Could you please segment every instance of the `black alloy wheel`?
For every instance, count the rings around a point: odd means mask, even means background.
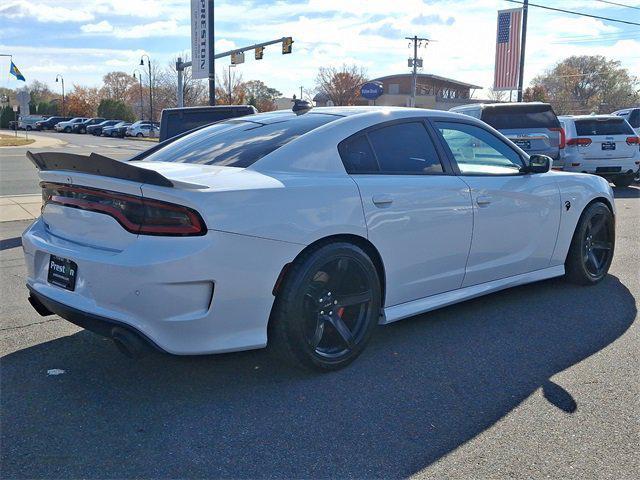
[[[277,349],[304,366],[322,370],[335,370],[346,366],[362,352],[379,320],[381,305],[380,283],[376,268],[367,254],[358,247],[347,243],[335,243],[326,245],[299,258],[290,268],[278,294],[272,315],[272,332]]]
[[[615,242],[615,231],[614,218],[608,207],[599,201],[588,207],[582,215],[575,232],[565,266],[570,280],[579,284],[594,284],[602,280],[607,274],[613,258]]]

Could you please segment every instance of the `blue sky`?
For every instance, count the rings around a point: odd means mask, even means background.
[[[365,68],[370,78],[407,71],[408,43],[403,37],[416,34],[434,39],[421,53],[424,60],[424,71],[487,87],[492,83],[495,46],[496,10],[515,7],[513,3],[502,0],[311,0],[288,1],[266,0],[216,0],[216,51],[286,36],[294,37],[294,54],[282,56],[278,45],[266,48],[263,61],[256,61],[248,53],[246,63],[236,68],[245,80],[260,79],[289,96],[299,90],[299,85],[311,89],[319,66],[355,63]],[[190,1],[185,0],[3,0],[0,4],[0,53],[10,53],[28,81],[39,79],[53,87],[56,74],[63,74],[68,88],[74,83],[99,87],[103,74],[115,70],[133,72],[143,52],[149,54],[153,61],[166,66],[177,55],[190,52]],[[525,81],[571,54],[601,54],[620,61],[636,75],[640,75],[640,28],[531,8],[530,14]],[[615,6],[593,0],[540,0],[536,3],[605,16],[640,22],[640,10]],[[8,59],[0,59],[0,85],[13,88],[23,85],[8,75]],[[618,0],[618,3],[640,7],[640,0]],[[229,61],[221,60],[215,63],[218,71],[224,70]]]

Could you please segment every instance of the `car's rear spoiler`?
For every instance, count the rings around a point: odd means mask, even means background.
[[[89,156],[69,153],[53,152],[34,153],[28,150],[26,155],[37,168],[42,171],[62,170],[96,175],[167,187],[174,187],[174,183],[159,173],[155,171],[138,167],[126,162],[115,160],[92,152]]]

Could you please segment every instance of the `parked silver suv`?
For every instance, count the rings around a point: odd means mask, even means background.
[[[450,111],[465,114],[480,119],[500,132],[529,154],[541,154],[549,156],[555,161],[559,160],[561,151],[564,147],[565,141],[564,132],[550,104],[538,102],[524,102],[520,103],[474,104],[453,107]]]

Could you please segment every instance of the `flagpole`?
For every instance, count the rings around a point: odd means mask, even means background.
[[[522,32],[521,44],[520,59],[520,63],[518,85],[518,90],[517,101],[522,103],[523,97],[523,80],[524,74],[525,54],[526,40],[527,28],[528,6],[528,0],[523,0]]]

